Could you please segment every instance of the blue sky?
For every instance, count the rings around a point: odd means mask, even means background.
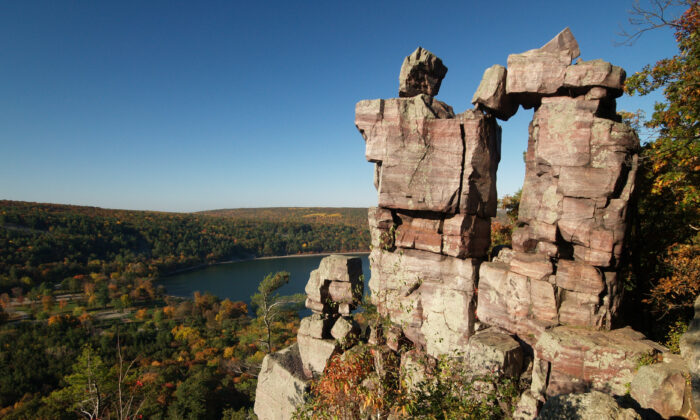
[[[495,63],[506,65],[507,55],[541,46],[568,25],[579,42],[583,60],[601,58],[625,68],[629,74],[677,51],[669,29],[648,33],[632,47],[614,46],[621,25],[625,26],[632,0],[519,2],[513,1],[399,2],[358,0],[350,2],[318,1],[283,2],[83,1],[0,1],[0,199],[91,205],[110,208],[192,211],[222,208],[282,206],[372,206],[378,200],[372,184],[372,165],[364,160],[364,142],[354,126],[354,104],[361,99],[388,98],[398,95],[398,75],[403,58],[420,45],[439,55],[449,69],[438,97],[460,112],[471,107],[470,100],[485,69]],[[527,127],[533,112],[522,110],[503,125],[503,156],[498,174],[499,196],[519,189],[525,172],[521,157],[527,143]],[[618,109],[651,111],[656,97],[619,99]]]

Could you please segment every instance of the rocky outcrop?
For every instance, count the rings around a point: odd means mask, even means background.
[[[295,344],[285,349],[265,356],[258,378],[255,399],[254,413],[262,420],[283,420],[290,419],[295,411],[297,406],[303,402],[303,395],[308,389],[308,381],[304,375],[298,345]]]
[[[630,396],[639,403],[642,408],[653,410],[664,418],[693,418],[694,411],[692,407],[691,385],[687,379],[688,373],[688,368],[685,362],[680,356],[669,354],[664,354],[662,362],[640,367],[631,382],[630,389]]]
[[[476,107],[457,114],[449,105],[435,99],[447,69],[439,58],[419,47],[401,67],[399,98],[368,100],[357,102],[355,123],[366,144],[365,158],[374,164],[378,205],[367,212],[371,239],[371,299],[386,322],[371,326],[369,337],[375,371],[366,379],[368,387],[378,387],[382,380],[398,380],[408,392],[441,377],[439,357],[450,358],[470,375],[490,374],[519,377],[527,364],[531,366],[530,388],[523,393],[513,417],[520,419],[545,418],[639,418],[634,411],[620,408],[612,397],[631,393],[639,405],[667,416],[693,414],[689,386],[680,386],[689,372],[685,361],[638,367],[642,359],[676,360],[664,348],[629,328],[612,329],[623,293],[617,273],[624,250],[629,202],[634,190],[640,142],[631,127],[621,122],[614,109],[625,79],[625,70],[601,60],[571,62],[580,55],[578,44],[568,28],[540,48],[508,56],[508,68],[496,65],[486,70],[472,102]],[[350,316],[362,295],[359,260],[332,255],[309,278],[306,304],[315,314],[302,320],[298,336],[298,355],[304,380],[319,376],[332,356],[347,350],[360,341],[360,329]],[[496,119],[508,120],[520,106],[536,109],[528,133],[525,175],[517,228],[513,233],[513,249],[504,249],[491,261],[486,261],[490,240],[490,219],[496,215],[496,172],[500,159],[501,131]],[[681,344],[697,393],[700,326],[697,318]]]
[[[375,248],[370,255],[372,266],[372,275],[369,284],[373,303],[381,314],[389,317],[410,341],[434,356],[455,351],[465,346],[474,330],[474,292],[478,261],[473,259],[460,259],[434,253],[407,249],[393,252]]]
[[[622,253],[626,228],[628,202],[633,191],[638,159],[638,138],[630,127],[615,120],[613,97],[618,95],[624,81],[624,70],[599,60],[570,64],[578,54],[578,46],[567,29],[542,48],[509,57],[506,93],[523,105],[537,107],[529,132],[525,179],[519,213],[520,227],[513,234],[514,254],[509,263],[483,263],[479,277],[480,291],[477,313],[480,320],[518,334],[528,343],[534,344],[545,329],[557,325],[569,325],[602,329],[610,329],[622,296],[616,273]]]
[[[359,327],[350,314],[360,303],[364,286],[360,276],[362,275],[362,263],[360,258],[340,255],[331,255],[322,259],[318,269],[312,271],[305,290],[307,294],[306,305],[314,314],[301,320],[297,336],[297,343],[281,351],[269,354],[264,358],[257,385],[254,411],[260,420],[289,420],[299,404],[303,403],[304,392],[308,391],[309,381],[322,373],[328,361],[331,357],[356,343],[359,338]]]
[[[610,331],[622,296],[616,273],[623,251],[629,199],[633,191],[637,167],[639,142],[635,132],[616,117],[614,98],[620,95],[625,76],[624,70],[601,60],[571,62],[581,54],[576,41],[568,27],[541,48],[508,56],[508,68],[496,65],[486,70],[472,101],[477,108],[456,115],[449,106],[432,98],[437,90],[430,87],[400,92],[401,98],[358,102],[356,109],[356,125],[366,142],[366,159],[375,164],[375,186],[378,191],[378,207],[369,210],[369,223],[373,247],[370,288],[373,302],[415,349],[432,356],[464,354],[498,369],[519,373],[519,365],[505,360],[521,360],[521,342],[534,349],[536,366],[532,388],[523,399],[523,412],[535,412],[548,396],[597,389],[621,395],[632,378],[637,358],[659,350],[630,328]],[[500,159],[500,128],[494,118],[507,119],[521,106],[537,108],[529,130],[525,180],[519,213],[520,226],[513,234],[513,248],[491,262],[484,262],[489,244],[490,217],[495,216],[497,164]],[[432,69],[432,64],[415,65],[425,53],[420,49],[406,59],[400,78],[404,87],[410,68]],[[500,336],[492,329],[474,336],[477,318],[480,324],[501,328]],[[434,56],[425,55],[425,63],[438,63]],[[425,81],[413,85],[430,86]]]
[[[589,393],[562,395],[548,399],[542,408],[541,415],[537,418],[543,420],[576,419],[637,420],[641,420],[642,417],[632,409],[629,408],[625,409],[620,406],[613,397],[598,391],[594,391]]]
[[[420,47],[418,47],[412,54],[406,57],[401,68],[399,79],[400,83],[399,88],[399,97],[412,97],[421,94],[425,94],[431,96],[436,96],[439,91],[441,83],[446,74],[448,69],[444,66],[441,60],[432,53]]]
[[[563,85],[567,68],[571,64],[572,60],[580,55],[578,44],[568,28],[567,28],[541,48],[527,51],[523,53],[509,55],[507,60],[508,70],[506,88],[507,93],[514,96],[520,104],[527,108],[537,106],[543,95],[554,95]]]
[[[436,90],[424,89],[409,95],[399,92],[402,98],[361,101],[356,106],[356,125],[366,142],[366,159],[375,163],[375,185],[378,191],[379,206],[369,210],[369,222],[373,248],[371,287],[373,300],[381,314],[389,317],[413,344],[434,356],[452,352],[464,346],[473,332],[475,317],[474,296],[479,259],[485,257],[489,246],[490,218],[495,216],[497,200],[495,175],[500,157],[500,129],[492,116],[479,110],[469,110],[455,116],[451,107],[432,98]],[[407,67],[422,53],[418,51],[407,58],[402,69],[402,87]],[[459,311],[458,317],[448,311]]]
[[[357,340],[359,331],[350,314],[361,302],[364,285],[361,280],[362,266],[360,258],[340,255],[331,255],[322,259],[318,269],[312,271],[305,290],[307,294],[306,307],[312,311],[313,315],[302,319],[297,337],[303,370],[306,378],[310,379],[322,373],[329,359],[343,348],[348,347]]]
[[[657,352],[658,348],[641,334],[628,327],[610,331],[597,331],[565,326],[560,326],[543,332],[534,347],[536,358],[549,364],[549,376],[546,386],[546,394],[550,396],[593,389],[617,395],[624,395],[628,390],[628,385],[632,380],[640,359],[645,356],[649,356]]]
[[[467,346],[466,355],[467,363],[471,371],[477,374],[490,374],[503,375],[511,377],[518,377],[522,371],[524,355],[523,350],[518,342],[511,335],[498,331],[494,328],[490,328],[475,333],[470,339]]]
[[[482,217],[495,217],[497,200],[495,185],[495,173],[500,156],[500,131],[494,119],[478,111],[468,111],[456,116],[450,107],[424,94],[415,97],[382,100],[360,101],[356,106],[356,125],[366,141],[366,160],[376,163],[377,185],[379,196],[379,207],[387,209],[426,212],[415,216],[427,219],[456,214],[475,215]]]

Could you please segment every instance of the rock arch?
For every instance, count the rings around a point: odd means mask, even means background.
[[[353,321],[351,312],[359,302],[359,261],[339,256],[326,257],[307,283],[307,305],[315,314],[302,320],[296,345],[265,358],[258,384],[255,411],[260,418],[289,418],[310,379],[322,373],[329,358],[360,340],[373,344],[376,373],[385,370],[385,354],[400,355],[399,369],[408,375],[429,374],[439,356],[459,356],[473,372],[486,371],[516,376],[522,371],[523,347],[533,355],[531,388],[522,394],[514,418],[534,418],[547,397],[593,389],[616,395],[625,395],[640,356],[664,349],[629,328],[612,329],[622,294],[618,273],[626,233],[628,205],[634,187],[640,142],[633,130],[616,116],[615,99],[621,95],[625,71],[601,60],[571,62],[581,53],[568,27],[541,48],[508,56],[508,68],[496,65],[486,70],[472,102],[476,107],[458,114],[448,105],[434,98],[447,71],[441,60],[420,47],[405,59],[400,74],[399,98],[360,101],[356,106],[356,125],[366,142],[366,159],[375,163],[375,186],[378,191],[378,206],[369,209],[368,218],[372,243],[370,291],[378,312],[391,322],[373,327],[366,336]],[[525,177],[519,214],[519,227],[513,232],[513,247],[488,262],[491,218],[497,215],[496,175],[501,151],[501,130],[496,119],[508,120],[520,106],[536,109],[529,127]]]
[[[400,98],[362,101],[356,105],[356,125],[366,142],[366,158],[376,164],[375,184],[379,195],[379,206],[370,210],[369,221],[373,244],[371,290],[380,312],[390,318],[416,346],[435,356],[463,349],[479,322],[505,329],[533,346],[544,330],[560,324],[609,330],[620,303],[620,287],[616,274],[625,237],[627,205],[634,186],[639,142],[633,130],[617,118],[614,99],[622,94],[625,71],[601,60],[571,62],[579,56],[579,46],[568,28],[541,48],[508,56],[508,68],[496,65],[487,69],[473,99],[475,108],[456,115],[450,106],[434,99],[446,70],[440,59],[420,47],[403,61],[400,79]],[[536,109],[529,129],[526,168],[518,226],[513,235],[513,249],[491,262],[483,262],[490,242],[490,218],[496,216],[496,172],[500,158],[501,131],[496,119],[508,120],[520,106]]]

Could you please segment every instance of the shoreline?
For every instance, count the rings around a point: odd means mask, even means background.
[[[283,258],[298,258],[319,256],[338,255],[369,255],[370,251],[349,251],[347,252],[333,252],[315,253],[295,254],[279,256],[266,256],[260,257],[240,258],[217,262],[200,264],[190,267],[179,269],[158,277],[160,279],[169,277],[173,275],[208,267],[212,266],[242,262],[249,261],[274,259]]]
[[[368,251],[359,251],[355,252],[349,251],[351,252],[334,252],[318,253],[296,254],[280,256],[272,256],[256,257],[251,260],[261,260],[281,258],[297,258],[318,256],[339,255],[368,255],[371,253]],[[229,261],[232,262],[240,262],[240,260],[236,261]]]

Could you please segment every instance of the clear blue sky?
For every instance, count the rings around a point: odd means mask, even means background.
[[[132,1],[2,1],[0,9],[0,198],[6,199],[101,206],[111,208],[192,211],[221,208],[277,206],[372,206],[378,201],[372,183],[372,165],[364,160],[364,142],[354,126],[354,104],[361,99],[397,97],[399,71],[403,58],[420,45],[440,56],[449,69],[438,97],[459,112],[471,107],[470,101],[485,68],[495,63],[506,64],[507,55],[541,46],[568,25],[579,42],[583,60],[602,58],[625,68],[629,74],[677,51],[670,30],[650,32],[632,47],[615,47],[620,24],[625,26],[632,1],[454,1],[343,1],[268,2]],[[504,126],[503,157],[498,174],[499,196],[519,189],[525,172],[521,157],[527,142],[527,126],[533,112],[522,110]],[[652,109],[651,98],[622,98],[617,109]]]

